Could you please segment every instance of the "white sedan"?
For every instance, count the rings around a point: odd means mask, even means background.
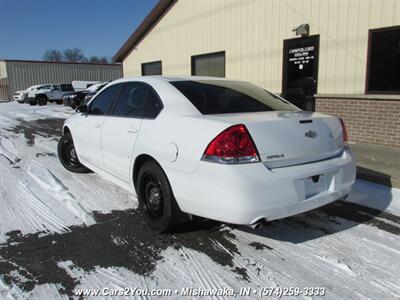
[[[356,169],[355,160],[347,144],[347,134],[343,121],[336,117],[300,110],[285,100],[250,83],[205,77],[186,77],[172,78],[147,76],[114,81],[102,89],[88,104],[78,107],[78,112],[65,121],[58,149],[60,161],[71,172],[83,173],[91,170],[137,195],[139,206],[150,226],[159,231],[166,231],[194,216],[198,216],[229,223],[255,226],[263,222],[286,217],[314,209],[347,196],[354,184]]]

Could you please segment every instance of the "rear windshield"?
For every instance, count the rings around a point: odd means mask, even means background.
[[[73,84],[61,84],[61,90],[64,91],[74,91],[74,89],[72,85]]]
[[[298,109],[286,101],[281,99],[269,92],[250,83],[242,82],[219,80],[202,80],[200,81],[174,81],[170,83],[176,88],[203,114],[216,114],[239,113],[251,112],[272,111],[293,111]]]

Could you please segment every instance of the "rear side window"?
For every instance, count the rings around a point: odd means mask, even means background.
[[[170,83],[176,88],[203,114],[215,114],[238,113],[252,112],[271,111],[290,111],[297,110],[296,107],[272,94],[252,84],[244,82],[239,82],[220,80],[202,80],[200,81],[176,81]]]
[[[150,87],[148,87],[148,93],[147,98],[144,104],[143,111],[143,117],[146,118],[154,118],[159,114],[163,107],[161,102],[156,92]]]
[[[122,86],[121,84],[117,84],[111,86],[103,91],[93,99],[89,106],[89,112],[90,114],[101,115],[105,115],[109,113],[111,105],[112,105],[113,101],[119,92]]]

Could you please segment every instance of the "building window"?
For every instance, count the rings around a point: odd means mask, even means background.
[[[400,94],[400,26],[380,29],[370,30],[369,35],[369,42],[366,87],[366,93],[385,93]]]
[[[202,76],[225,77],[225,51],[222,52],[212,53],[193,56],[191,58],[191,75]]]
[[[142,76],[151,75],[162,75],[162,62],[160,61],[153,61],[155,62],[142,63],[141,66]]]

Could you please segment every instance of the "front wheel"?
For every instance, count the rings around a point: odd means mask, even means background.
[[[72,137],[70,133],[66,133],[66,134],[62,136],[58,144],[58,156],[61,163],[68,171],[75,173],[90,173],[91,171],[80,163],[73,143]]]
[[[172,189],[164,172],[158,164],[154,161],[146,161],[139,171],[137,185],[137,192],[139,203],[139,208],[143,214],[148,224],[155,230],[161,232],[171,231],[177,224],[181,223],[185,215],[180,210],[173,195]]]
[[[36,102],[41,106],[47,105],[47,97],[43,95],[39,95],[41,96],[37,96]]]

